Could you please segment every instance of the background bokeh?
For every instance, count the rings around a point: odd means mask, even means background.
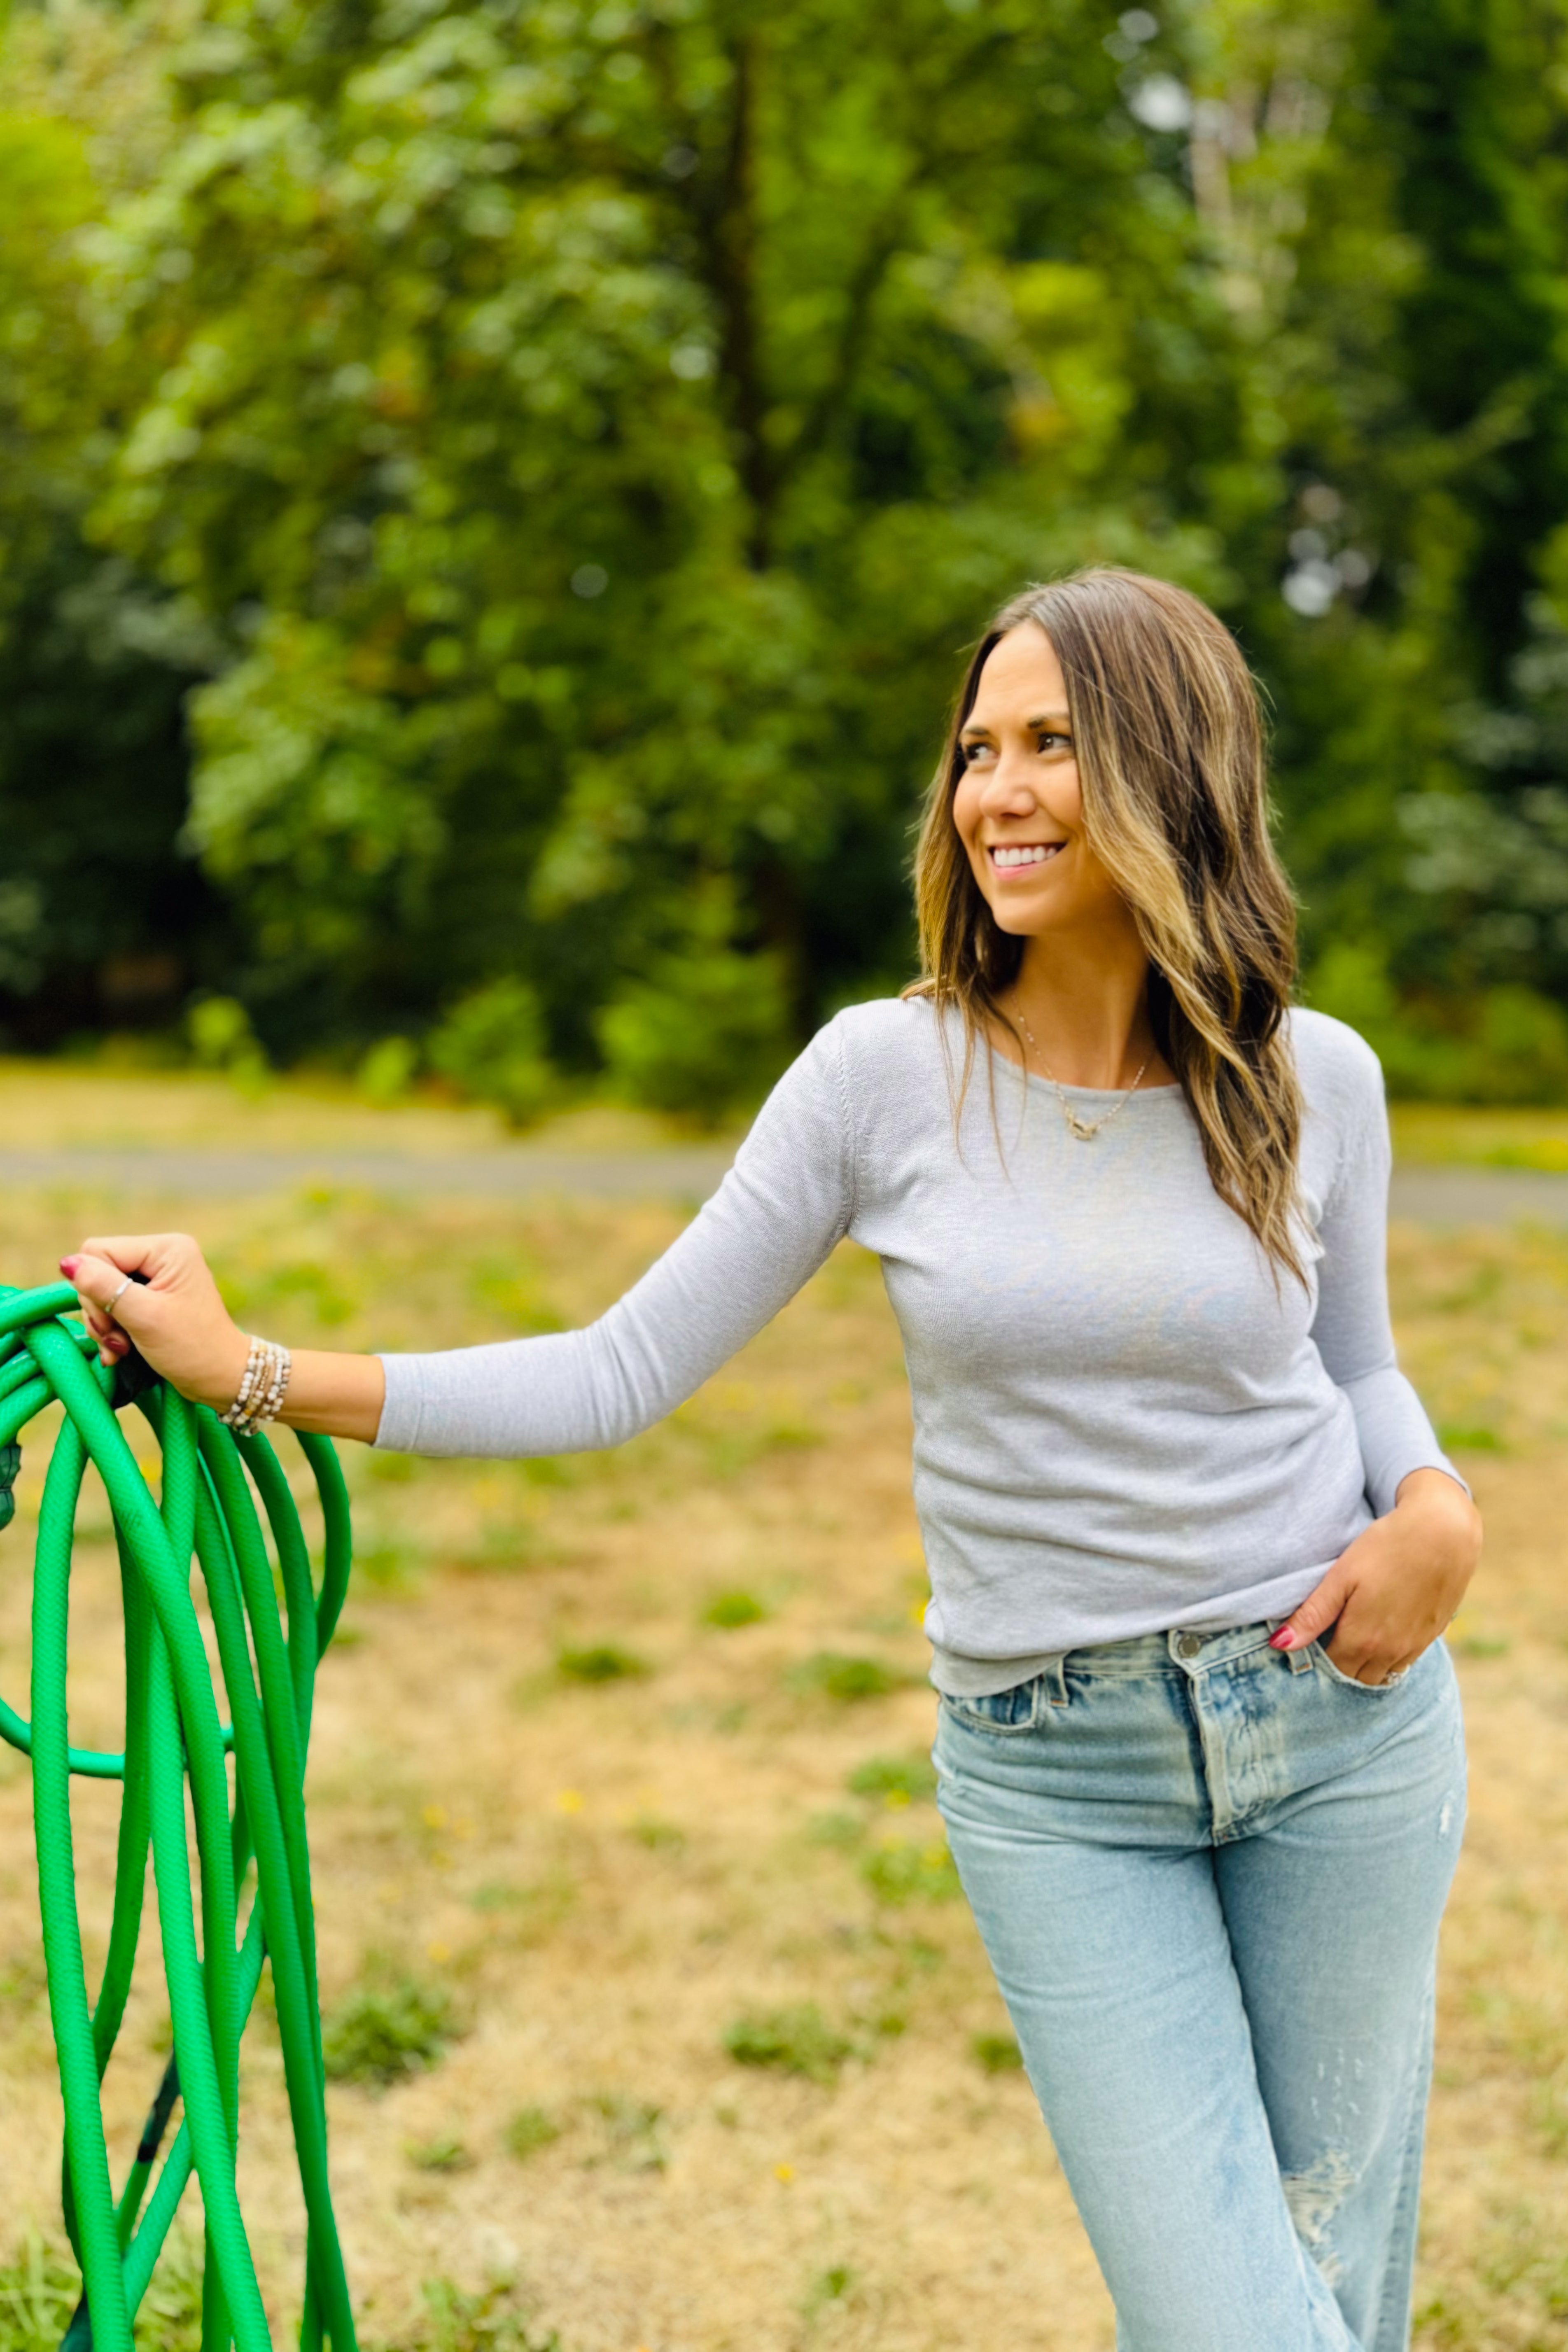
[[[28,1051],[116,1034],[221,1065],[335,1061],[387,1096],[432,1071],[525,1118],[584,1083],[676,1109],[742,1103],[833,1007],[909,977],[909,827],[965,644],[1018,583],[1092,558],[1145,564],[1207,594],[1238,632],[1273,703],[1281,835],[1303,898],[1309,994],[1368,1032],[1401,1092],[1504,1102],[1568,1097],[1568,12],[1550,0],[1205,0],[1121,14],[1078,0],[58,0],[0,13],[0,1044]]]

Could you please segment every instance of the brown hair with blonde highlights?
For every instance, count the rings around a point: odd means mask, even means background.
[[[1149,1006],[1155,1038],[1195,1118],[1211,1181],[1278,1265],[1304,1279],[1293,1221],[1302,1100],[1283,1024],[1295,978],[1295,914],[1291,893],[1269,837],[1264,736],[1256,687],[1236,640],[1201,600],[1174,585],[1128,570],[1095,568],[1027,589],[996,614],[972,658],[925,809],[914,867],[924,978],[910,990],[963,1015],[965,1085],[987,1020],[1005,1021],[998,997],[1017,975],[1026,942],[996,926],[952,820],[953,795],[965,764],[959,741],[990,652],[1007,632],[1033,621],[1048,635],[1066,682],[1083,801],[1085,838],[1125,896],[1150,958]]]

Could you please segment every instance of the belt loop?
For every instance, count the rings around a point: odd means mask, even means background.
[[[1058,1654],[1049,1659],[1040,1674],[1039,1684],[1051,1707],[1065,1708],[1070,1704],[1065,1676],[1065,1654]]]
[[[1284,1654],[1291,1673],[1298,1675],[1313,1670],[1315,1664],[1314,1645],[1309,1644]],[[1266,1621],[1268,1633],[1271,1636],[1279,1627],[1289,1622],[1287,1618]]]

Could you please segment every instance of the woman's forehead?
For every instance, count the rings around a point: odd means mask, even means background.
[[[1065,682],[1051,639],[1038,624],[1027,620],[1005,633],[989,653],[982,668],[971,718],[977,719],[984,707],[1011,707],[1016,701],[1047,698],[1041,709],[1065,713],[1067,707]]]

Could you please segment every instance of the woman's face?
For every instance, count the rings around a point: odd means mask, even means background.
[[[1083,835],[1083,803],[1065,685],[1051,640],[1038,625],[1027,621],[1002,636],[984,664],[974,704],[959,735],[965,765],[954,794],[952,816],[980,887],[1002,931],[1023,936],[1126,923],[1127,903]]]

